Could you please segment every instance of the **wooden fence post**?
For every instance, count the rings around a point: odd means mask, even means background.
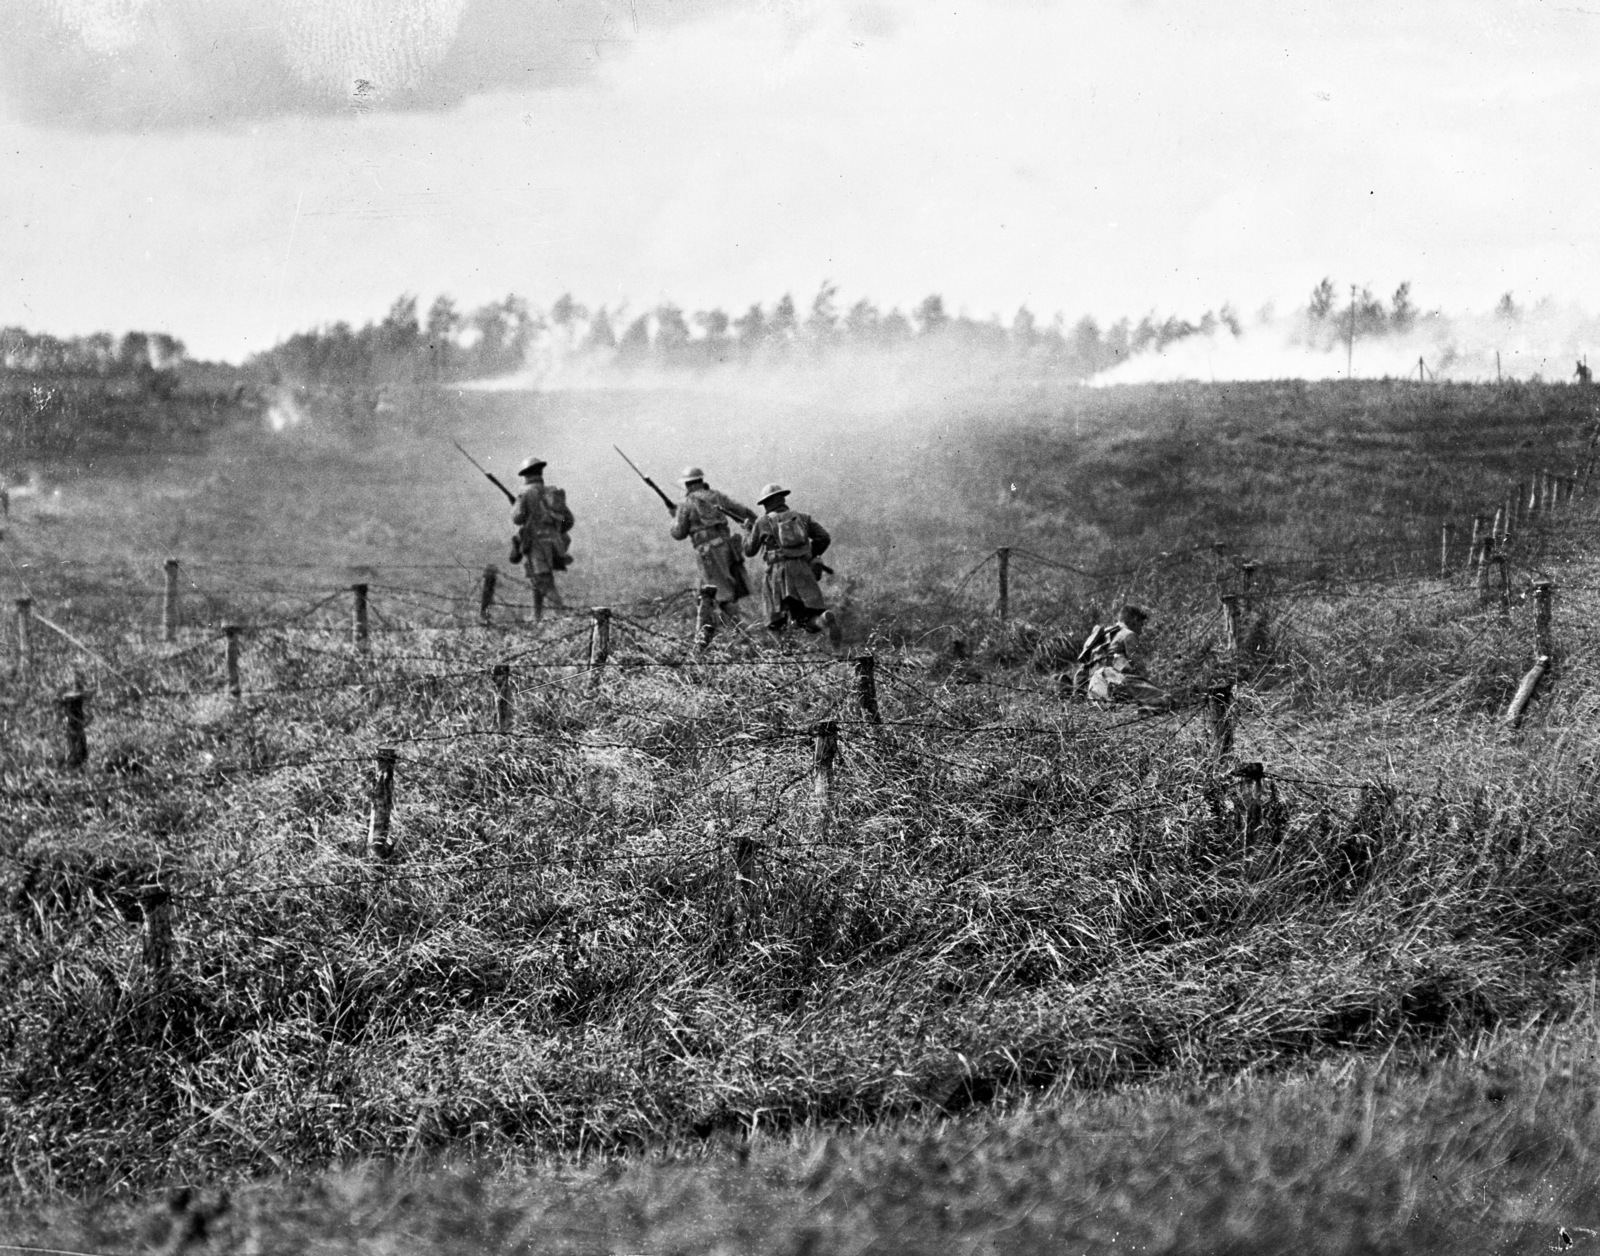
[[[223,624],[222,629],[225,639],[225,661],[228,691],[232,699],[238,700],[243,696],[240,675],[240,624]]]
[[[1003,623],[1007,621],[1009,610],[1009,563],[1011,552],[1010,547],[999,547],[996,551],[998,579],[998,618]]]
[[[1502,613],[1508,614],[1510,610],[1510,583],[1508,558],[1503,548],[1497,546],[1493,557],[1499,573],[1500,597]]]
[[[709,646],[716,632],[718,620],[718,610],[716,602],[717,586],[708,584],[700,586],[697,606],[695,630],[696,650],[703,650]]]
[[[163,641],[174,642],[176,638],[178,611],[178,588],[179,560],[170,557],[164,561],[164,588],[162,608]]]
[[[1469,550],[1468,569],[1469,573],[1477,570],[1481,560],[1481,545],[1483,534],[1484,516],[1476,513],[1473,517],[1473,523]]]
[[[82,770],[87,763],[88,753],[86,705],[87,696],[81,689],[62,694],[60,701],[65,719],[66,751],[65,766],[71,770]]]
[[[1450,543],[1453,530],[1452,522],[1446,521],[1442,525],[1440,557],[1440,574],[1442,578],[1448,576],[1449,570]]]
[[[1498,539],[1503,544],[1509,541],[1516,532],[1516,511],[1514,499],[1508,496],[1504,501],[1501,508],[1501,515],[1503,523]]]
[[[1226,682],[1211,687],[1206,693],[1206,703],[1215,754],[1218,759],[1224,759],[1232,754],[1235,734],[1234,685]]]
[[[591,612],[594,620],[591,635],[589,661],[589,669],[596,682],[609,657],[610,645],[610,633],[612,613],[610,607],[594,607]]]
[[[825,812],[831,809],[834,787],[834,767],[838,745],[838,725],[836,721],[820,721],[813,726],[813,796]]]
[[[1236,664],[1242,656],[1244,645],[1244,636],[1241,613],[1238,596],[1233,594],[1223,594],[1220,599],[1225,612],[1227,640],[1228,649]]]
[[[1551,658],[1547,655],[1539,655],[1533,666],[1524,676],[1505,714],[1504,722],[1508,727],[1515,729],[1520,727],[1527,708],[1540,683],[1548,671],[1551,663]]]
[[[1528,491],[1527,496],[1526,517],[1530,519],[1536,515],[1538,510],[1539,486],[1538,475],[1534,474],[1530,479],[1527,486]]]
[[[20,677],[25,678],[31,675],[34,661],[32,627],[32,598],[25,597],[16,599],[18,666]]]
[[[1492,536],[1481,537],[1479,544],[1479,554],[1477,566],[1479,598],[1486,603],[1490,595],[1490,567],[1494,552],[1494,541]]]
[[[492,680],[495,696],[495,725],[498,733],[508,733],[513,725],[513,709],[510,686],[511,667],[508,663],[497,663],[492,670]]]
[[[491,614],[495,596],[498,576],[498,569],[493,565],[488,565],[484,568],[480,587],[479,620],[481,626],[487,628],[491,623]]]
[[[370,640],[368,618],[368,593],[369,587],[367,583],[356,583],[351,586],[354,599],[352,629],[354,646],[360,652],[365,654],[370,652]]]
[[[1246,561],[1241,564],[1240,568],[1242,579],[1242,603],[1243,609],[1247,614],[1253,610],[1255,576],[1257,569],[1257,564],[1253,561]]]
[[[170,980],[173,944],[172,897],[169,891],[160,885],[149,885],[142,889],[139,903],[142,919],[142,935],[141,960],[148,978],[158,991],[167,986]]]
[[[1554,657],[1555,652],[1552,639],[1552,603],[1553,585],[1547,581],[1539,581],[1533,587],[1536,609],[1535,623],[1536,653],[1541,656]]]
[[[858,706],[867,721],[875,725],[881,724],[881,716],[879,708],[876,684],[876,660],[874,655],[869,653],[859,655],[854,659],[856,696]]]
[[[397,752],[393,747],[383,747],[377,751],[377,770],[371,787],[371,808],[367,848],[369,856],[385,861],[394,860],[396,848],[391,836],[391,825]]]
[[[1503,540],[1507,532],[1504,509],[1497,509],[1491,528],[1490,534],[1495,540],[1498,546]]]

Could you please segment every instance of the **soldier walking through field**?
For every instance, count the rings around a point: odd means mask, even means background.
[[[830,645],[837,648],[842,635],[837,615],[826,607],[813,566],[832,542],[829,533],[809,515],[788,508],[789,490],[774,482],[762,488],[757,501],[765,513],[755,521],[744,543],[744,554],[751,558],[764,553],[766,568],[763,589],[768,629],[777,635],[792,621],[810,634],[826,629]]]
[[[541,619],[546,604],[558,609],[564,608],[555,584],[555,573],[571,565],[569,533],[574,524],[574,516],[567,505],[565,491],[545,484],[543,478],[546,461],[532,456],[519,467],[518,472],[524,482],[524,489],[513,506],[512,521],[517,530],[513,541],[511,562],[522,562],[533,592],[535,621]]]
[[[686,498],[678,505],[670,534],[674,540],[690,540],[694,547],[699,567],[701,585],[716,587],[716,598],[724,619],[730,623],[737,618],[737,602],[751,593],[746,574],[743,544],[732,537],[729,525],[730,518],[748,526],[757,518],[754,511],[723,493],[708,487],[702,468],[691,466],[681,476]]]

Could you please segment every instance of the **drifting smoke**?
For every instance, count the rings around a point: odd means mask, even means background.
[[[1287,316],[1266,315],[1236,335],[1225,331],[1186,337],[1152,352],[1134,356],[1095,377],[1099,385],[1196,380],[1240,381],[1272,379],[1405,378],[1463,382],[1490,382],[1501,378],[1553,382],[1574,379],[1576,366],[1600,340],[1600,320],[1576,308],[1542,302],[1530,311],[1458,316],[1435,314],[1419,317],[1405,329],[1355,335],[1352,339],[1341,333],[1338,316],[1315,326],[1303,311]]]
[[[269,429],[274,432],[281,432],[300,427],[305,421],[305,414],[296,399],[294,391],[290,388],[280,386],[271,389],[265,412],[265,421]]]

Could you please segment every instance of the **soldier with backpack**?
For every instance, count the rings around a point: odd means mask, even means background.
[[[757,502],[766,511],[752,526],[744,543],[744,555],[751,558],[763,553],[766,567],[763,589],[768,629],[777,635],[792,621],[812,635],[826,629],[830,645],[838,648],[842,631],[836,614],[826,607],[813,565],[832,542],[829,533],[809,515],[788,508],[789,490],[773,482],[761,489]]]
[[[1095,626],[1079,653],[1073,673],[1072,689],[1073,697],[1085,691],[1091,700],[1101,703],[1131,703],[1147,710],[1164,710],[1171,706],[1171,697],[1147,679],[1139,658],[1139,635],[1148,620],[1148,612],[1137,606],[1123,606],[1115,624]]]
[[[524,483],[524,489],[514,504],[512,521],[517,530],[513,538],[511,563],[522,563],[532,588],[535,620],[541,619],[546,602],[558,609],[564,608],[555,585],[554,575],[571,565],[569,534],[574,524],[573,514],[567,505],[565,491],[545,484],[543,478],[546,461],[532,456],[519,467],[518,472]]]
[[[730,518],[747,526],[757,518],[749,507],[708,486],[703,469],[691,465],[681,476],[686,496],[677,508],[670,534],[674,540],[691,540],[700,567],[701,586],[715,586],[717,600],[725,620],[731,621],[737,617],[736,603],[751,593],[746,574],[743,544],[732,537],[729,525]]]

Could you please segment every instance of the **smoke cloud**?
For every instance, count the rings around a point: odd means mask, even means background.
[[[0,12],[0,98],[13,116],[34,124],[90,130],[130,130],[224,124],[285,114],[321,114],[380,109],[447,109],[472,94],[497,90],[534,90],[574,83],[648,34],[716,10],[724,0],[12,0]]]

